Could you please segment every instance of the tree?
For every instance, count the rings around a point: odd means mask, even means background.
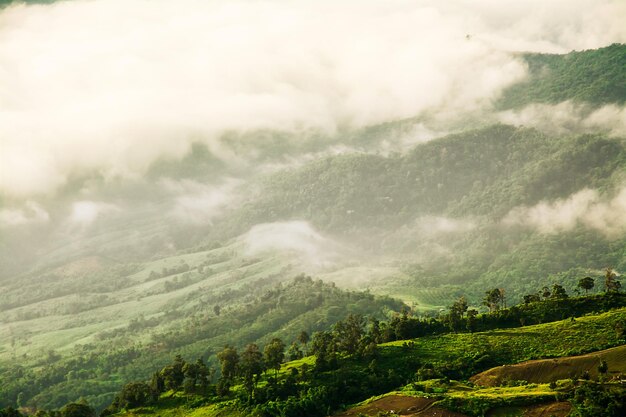
[[[587,294],[589,290],[593,289],[595,285],[595,281],[592,277],[586,276],[588,277],[581,278],[578,283],[577,287],[585,290],[585,294]]]
[[[345,320],[336,323],[333,330],[333,334],[340,350],[348,354],[355,354],[359,349],[360,341],[364,333],[365,320],[362,315],[349,314]]]
[[[445,318],[451,331],[456,332],[459,330],[463,320],[462,320],[464,313],[468,310],[468,305],[465,297],[461,297],[449,307],[449,314]]]
[[[196,384],[201,393],[205,394],[211,383],[212,382],[215,371],[213,368],[209,368],[200,357],[196,362]]]
[[[184,373],[183,368],[185,367],[186,363],[180,355],[176,355],[175,359],[172,365],[168,365],[161,370],[161,376],[162,376],[165,388],[173,391],[174,392],[178,391],[182,386],[184,379]]]
[[[220,316],[221,311],[221,307],[219,305],[215,305],[213,308],[213,310],[216,316]]]
[[[580,417],[621,417],[626,415],[626,404],[622,393],[614,392],[600,384],[586,382],[576,388],[572,397],[571,402],[575,405],[577,412]]]
[[[495,288],[491,290],[485,292],[486,295],[482,303],[487,306],[491,312],[499,310],[504,300],[504,290],[499,288]]]
[[[310,338],[309,334],[305,331],[303,330],[298,336],[297,341],[306,347],[307,343],[309,342]]]
[[[456,311],[462,318],[467,311],[468,309],[468,303],[465,297],[461,296],[458,300],[454,302],[451,308],[451,310],[456,310]]]
[[[186,363],[183,369],[184,380],[183,381],[183,391],[188,394],[195,392],[199,377],[200,372],[200,368],[197,363]]]
[[[567,298],[568,296],[563,286],[560,285],[555,283],[552,288],[552,291],[551,298],[556,299],[560,299]]]
[[[160,372],[155,372],[151,378],[150,387],[154,395],[158,397],[158,395],[165,391],[165,386],[163,378]]]
[[[274,338],[265,346],[264,350],[264,354],[265,364],[268,369],[274,369],[275,373],[274,378],[274,383],[278,382],[277,381],[277,374],[280,369],[282,363],[284,359],[284,355],[285,345],[283,341],[278,338]]]
[[[230,387],[237,373],[237,369],[239,361],[239,356],[236,349],[227,345],[222,351],[217,354],[217,357],[220,362],[221,368],[221,376],[218,385],[218,393],[221,395],[227,395],[230,389]]]
[[[476,331],[476,328],[478,311],[474,309],[469,309],[467,312],[467,321],[466,326],[468,331],[472,333]]]
[[[382,343],[383,339],[379,320],[371,316],[370,321],[370,326],[369,333],[372,339],[375,343]]]
[[[313,334],[311,350],[316,357],[315,360],[315,370],[325,370],[329,365],[335,352],[335,349],[332,335],[326,331],[321,331]]]
[[[538,302],[541,301],[541,296],[538,294],[529,294],[523,296],[523,303],[527,305],[534,302]]]
[[[247,345],[241,355],[239,366],[239,373],[242,378],[244,388],[248,393],[248,401],[251,402],[259,378],[264,369],[262,360],[263,356],[257,345],[253,343]]]
[[[299,346],[298,342],[293,342],[290,346],[287,352],[287,356],[291,361],[295,360],[300,359],[303,357],[303,353]]]
[[[547,299],[551,297],[551,293],[549,288],[546,286],[544,286],[541,292],[542,297],[545,299]]]
[[[621,282],[617,280],[617,273],[611,268],[606,268],[605,273],[605,284],[606,292],[618,292],[621,287]]]
[[[85,404],[77,403],[69,403],[63,407],[60,411],[60,417],[91,417],[95,416],[95,411],[89,406]]]
[[[377,344],[371,335],[365,335],[363,342],[360,347],[359,354],[360,357],[373,360],[378,356],[378,346]]]
[[[153,393],[149,385],[143,382],[132,382],[125,385],[115,399],[114,404],[117,410],[135,408],[149,404],[154,400]]]

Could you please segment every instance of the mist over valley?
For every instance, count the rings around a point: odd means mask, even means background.
[[[0,2],[0,408],[0,416],[69,416],[74,408],[101,415],[123,415],[140,405],[154,414],[218,416],[329,415],[368,398],[393,391],[417,398],[432,393],[445,416],[481,415],[496,408],[566,401],[569,415],[620,415],[625,392],[618,390],[623,353],[603,349],[624,347],[624,300],[620,290],[626,259],[626,5],[619,1],[406,1],[228,1],[67,0]],[[560,371],[538,377],[532,401],[495,402],[506,394],[477,391],[475,400],[458,393],[474,390],[469,377],[497,366],[550,357],[568,358],[585,353],[610,365],[605,373],[590,359],[570,360],[600,382],[589,389],[615,396],[616,414],[578,407],[586,393],[553,379]],[[538,346],[529,332],[552,338],[567,334],[573,345]],[[229,346],[243,351],[231,381],[224,365]],[[279,346],[284,345],[276,369],[258,346]],[[490,332],[513,331],[502,346]],[[132,388],[136,404],[123,394],[130,383],[144,384]],[[253,366],[258,355],[265,358],[263,372]],[[535,350],[519,350],[518,339]],[[354,327],[361,336],[347,342]]]

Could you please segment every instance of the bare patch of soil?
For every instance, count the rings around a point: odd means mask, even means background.
[[[393,412],[400,415],[414,415],[430,406],[435,400],[426,398],[395,395],[390,395],[371,402],[365,405],[356,407],[336,415],[336,417],[342,417],[357,416],[360,414],[371,416],[375,416],[380,412]]]
[[[581,376],[586,371],[594,380],[598,375],[598,366],[601,360],[606,360],[609,370],[609,377],[626,371],[626,345],[584,355],[541,360],[534,360],[512,365],[499,366],[473,376],[470,380],[477,385],[490,387],[499,386],[508,381],[523,380],[533,383],[544,383]]]
[[[365,405],[356,407],[336,415],[336,417],[349,417],[361,415],[375,416],[380,413],[391,412],[403,417],[468,417],[464,415],[431,405],[436,401],[428,398],[403,396],[397,395],[390,395],[371,402]]]
[[[564,417],[568,416],[572,409],[571,403],[566,402],[556,402],[547,404],[525,407],[523,417]]]

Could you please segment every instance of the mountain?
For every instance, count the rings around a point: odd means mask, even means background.
[[[550,103],[555,104],[568,100],[600,106],[608,103],[623,104],[626,100],[626,75],[622,69],[626,63],[626,56],[623,45],[613,43],[613,45],[595,50],[575,51],[565,55],[547,54],[524,54],[523,59],[527,62],[530,73],[528,80],[517,84],[508,89],[498,101],[497,106],[502,109],[520,107],[535,103]]]
[[[228,164],[215,151],[198,142],[181,158],[164,158],[152,164],[145,178],[125,183],[108,180],[101,173],[87,172],[72,179],[59,194],[27,207],[31,222],[2,236],[0,247],[0,406],[56,408],[82,397],[102,410],[126,382],[145,379],[179,353],[189,360],[201,357],[216,366],[215,353],[228,342],[240,348],[250,342],[265,343],[276,336],[290,341],[301,331],[322,331],[352,312],[388,320],[408,304],[414,312],[435,318],[463,294],[471,305],[480,309],[486,290],[504,287],[509,304],[558,283],[571,295],[582,276],[601,277],[608,266],[621,273],[626,267],[625,132],[618,124],[625,98],[624,64],[626,45],[617,44],[604,48],[559,55],[520,54],[519,59],[528,65],[529,77],[506,90],[489,111],[447,125],[428,114],[354,130],[340,128],[335,133],[258,131],[226,134],[223,147],[238,157]],[[551,123],[526,115],[557,110],[569,113]],[[44,207],[50,221],[37,221]],[[604,289],[597,278],[594,293]]]

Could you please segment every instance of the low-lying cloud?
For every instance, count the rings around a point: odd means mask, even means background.
[[[71,208],[71,212],[68,219],[69,223],[73,225],[77,225],[80,227],[86,227],[92,225],[97,220],[104,215],[115,213],[118,213],[122,210],[117,206],[113,204],[97,201],[83,200],[85,201],[77,201],[72,204]]]
[[[493,0],[463,1],[349,0],[338,2],[303,1],[109,0],[75,0],[42,5],[19,4],[0,9],[0,193],[17,199],[52,192],[80,172],[94,171],[107,178],[140,176],[160,156],[181,157],[193,142],[204,141],[217,156],[228,157],[218,138],[225,132],[273,129],[292,131],[315,130],[331,132],[340,127],[356,127],[424,114],[453,115],[490,106],[504,88],[526,76],[525,65],[510,52],[525,50],[559,53],[626,41],[626,5],[620,0],[497,1]]]
[[[465,233],[473,230],[477,227],[475,222],[467,219],[459,219],[436,216],[424,216],[416,220],[416,226],[420,236],[433,236],[433,237],[441,235],[457,233]]]
[[[554,234],[569,231],[579,226],[599,231],[609,238],[617,238],[623,236],[626,232],[626,188],[622,188],[612,197],[603,196],[595,190],[584,189],[566,198],[550,202],[542,202],[532,207],[519,207],[512,210],[503,220],[504,225],[519,225],[532,227],[545,234]]]
[[[251,256],[279,253],[293,255],[311,265],[326,265],[333,262],[345,252],[344,248],[332,239],[321,234],[312,227],[307,221],[288,221],[286,222],[266,223],[253,226],[241,239],[244,244],[246,255]]]
[[[566,134],[573,133],[578,134],[588,132],[604,132],[616,136],[626,136],[626,106],[608,105],[595,109],[583,104],[577,104],[570,101],[566,101],[555,105],[545,104],[532,104],[520,110],[510,110],[498,113],[496,117],[503,123],[537,128],[545,132],[557,134]]]
[[[24,205],[20,207],[8,208],[0,210],[0,228],[4,227],[19,226],[25,225],[47,223],[50,218],[49,214],[42,206],[35,202],[31,201],[27,201]]]
[[[212,220],[223,212],[223,210],[236,203],[241,197],[236,188],[241,185],[241,181],[233,179],[229,179],[218,185],[209,185],[190,180],[175,181],[171,180],[164,180],[163,184],[166,189],[174,195],[174,206],[171,212],[175,218],[186,223],[210,224]]]

